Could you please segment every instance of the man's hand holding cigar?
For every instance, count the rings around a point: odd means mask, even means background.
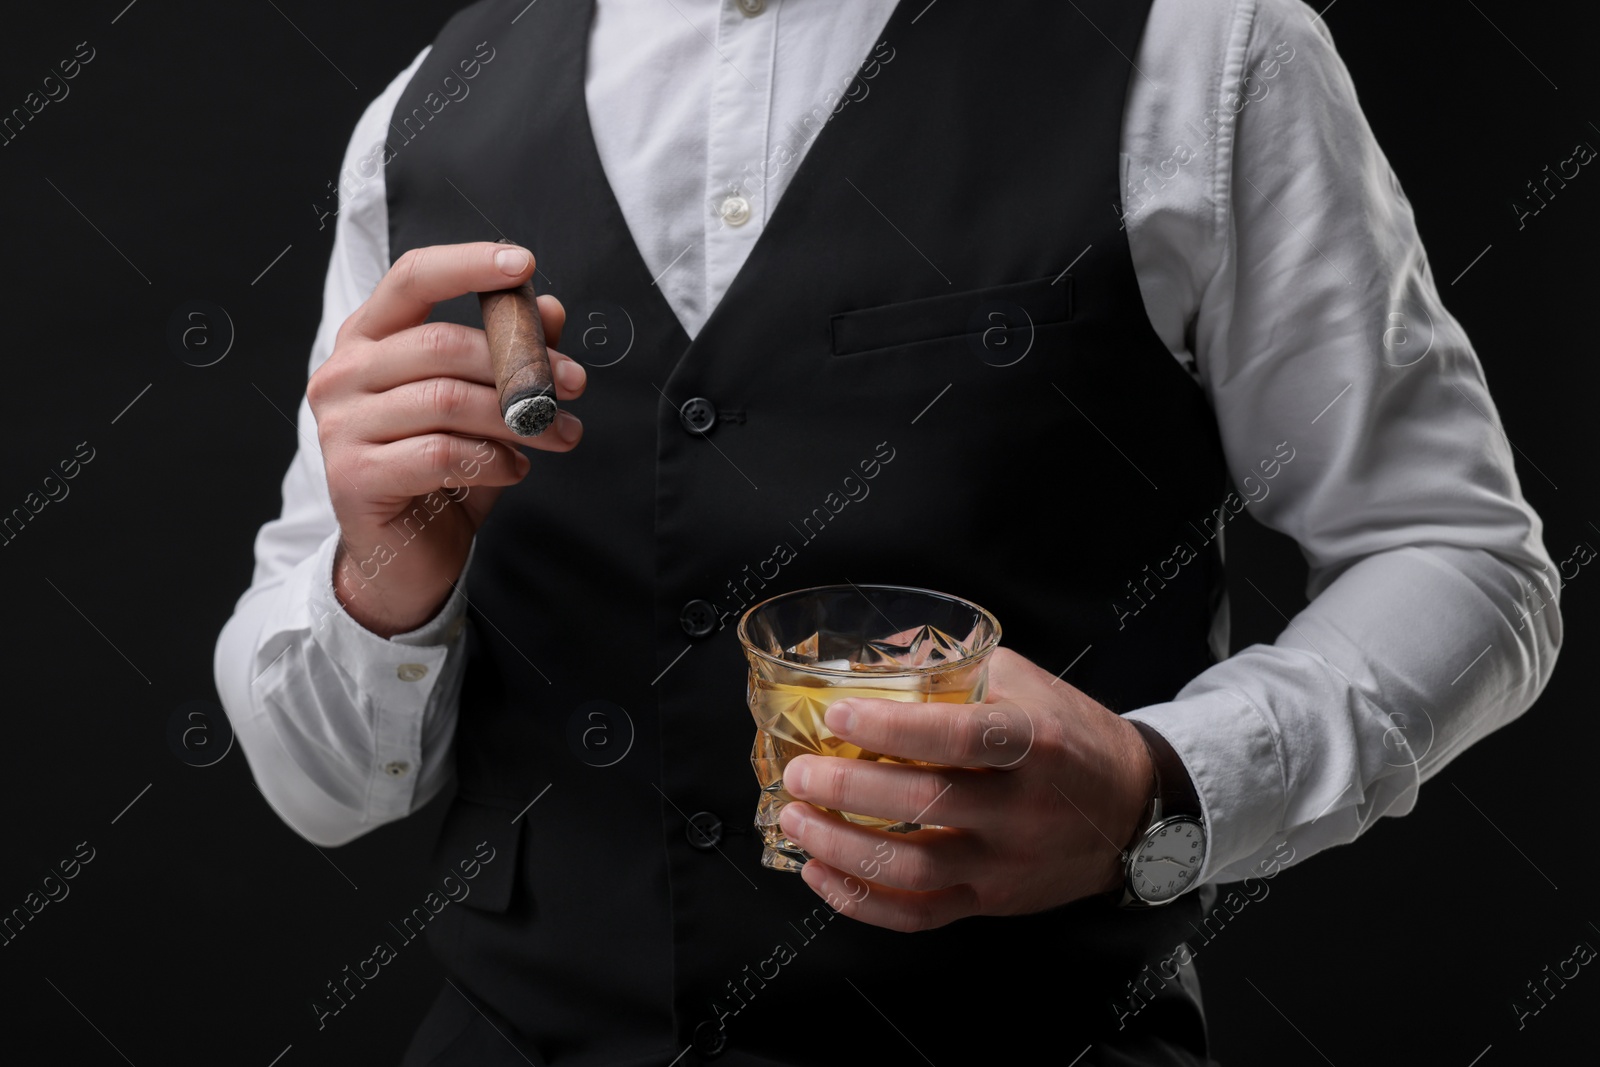
[[[470,293],[497,293],[527,284],[536,266],[531,252],[512,244],[479,242],[415,249],[400,256],[363,305],[342,324],[331,356],[308,380],[307,397],[314,414],[333,508],[342,531],[333,584],[346,611],[367,630],[385,638],[414,629],[435,615],[462,570],[474,536],[504,486],[521,481],[531,466],[517,446],[567,452],[581,439],[582,423],[567,411],[558,411],[547,432],[525,438],[508,429],[486,332],[452,323],[426,321],[435,303]],[[389,557],[376,575],[352,570],[379,544],[394,541],[393,522],[410,514],[419,499],[434,492],[454,498],[429,523],[426,533]],[[569,401],[583,394],[587,374],[579,364],[550,347],[547,354],[558,401]],[[536,299],[543,334],[536,347],[558,344],[566,315],[558,299],[544,294]],[[347,595],[351,587],[362,587],[359,598]]]

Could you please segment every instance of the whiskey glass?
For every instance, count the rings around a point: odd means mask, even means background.
[[[762,866],[796,873],[810,857],[780,828],[779,813],[791,797],[784,788],[783,774],[789,760],[802,753],[926,766],[920,761],[869,751],[836,737],[823,720],[830,704],[851,696],[919,703],[980,703],[986,698],[988,657],[998,645],[1002,629],[993,614],[971,602],[936,591],[898,586],[849,584],[796,590],[755,604],[743,614],[736,632],[749,663],[747,702],[757,727],[751,758],[760,789],[755,824],[764,839]],[[915,831],[921,825],[839,811],[852,823],[897,832]]]

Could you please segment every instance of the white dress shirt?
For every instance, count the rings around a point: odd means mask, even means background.
[[[1145,308],[1160,338],[1203,387],[1215,411],[1230,468],[1254,518],[1298,540],[1310,566],[1310,601],[1272,645],[1254,645],[1197,676],[1172,702],[1131,711],[1170,739],[1197,785],[1212,840],[1200,882],[1260,876],[1291,847],[1296,860],[1355,837],[1379,816],[1411,811],[1420,784],[1467,746],[1526,710],[1547,680],[1562,636],[1554,573],[1468,338],[1442,305],[1407,202],[1371,132],[1324,23],[1297,0],[1155,0],[1135,65],[1122,131],[1123,216]],[[893,4],[874,0],[600,0],[588,47],[586,94],[602,164],[645,261],[691,338],[729,285],[810,143],[804,116],[862,104],[872,86],[856,69],[874,51],[891,77],[895,41],[879,42]],[[220,694],[261,790],[288,823],[314,843],[336,845],[417,809],[448,784],[464,649],[459,592],[421,629],[386,640],[366,631],[338,606],[330,580],[337,535],[310,405],[299,404],[299,448],[283,483],[283,514],[259,530],[254,578],[216,644],[215,673]],[[383,176],[345,181],[311,370],[329,356],[337,328],[367,297],[390,264]],[[388,117],[421,56],[368,107],[348,145],[346,173],[388,134]],[[1226,648],[1225,605],[1212,640]],[[1083,250],[1062,247],[1062,265]]]

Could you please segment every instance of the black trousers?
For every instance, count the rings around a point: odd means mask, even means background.
[[[1221,1067],[1208,1056],[1203,1006],[1193,964],[1182,967],[1179,980],[1166,984],[1119,1032],[1090,1046],[1074,1063],[1082,1048],[1065,1036],[1050,1062],[1077,1067]],[[423,1019],[399,1067],[549,1067],[539,1050],[487,1005],[455,985],[446,983]],[[893,1063],[918,1064],[924,1059],[908,1047],[887,1052],[881,1047],[854,1051],[846,1044],[833,1063],[849,1065],[853,1054],[870,1067]],[[777,1067],[773,1062],[743,1054],[736,1047],[713,1059],[706,1059],[691,1050],[674,1067]],[[604,1063],[583,1059],[581,1067],[668,1067],[681,1049]],[[998,1034],[991,1064],[1037,1063],[1037,1052],[1030,1048],[1007,1049]],[[938,1064],[937,1049],[928,1052]]]

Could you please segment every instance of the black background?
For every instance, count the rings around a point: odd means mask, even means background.
[[[207,3],[112,1],[5,12],[0,111],[9,112],[84,40],[97,56],[0,156],[8,305],[0,511],[16,505],[84,440],[96,458],[0,555],[6,619],[0,910],[9,911],[84,840],[97,856],[0,956],[0,1062],[279,1064],[394,1063],[442,975],[417,945],[319,1033],[308,1001],[428,890],[422,868],[443,804],[335,850],[320,850],[291,832],[263,802],[237,749],[209,768],[185,765],[168,744],[168,722],[188,700],[214,700],[211,660],[216,635],[250,580],[250,539],[279,503],[332,234],[316,214],[358,115],[459,5],[445,0]],[[1542,1062],[1585,1047],[1600,980],[1588,967],[1519,1031],[1510,1000],[1582,939],[1600,947],[1600,865],[1592,846],[1593,644],[1600,613],[1600,571],[1585,567],[1564,593],[1565,649],[1553,682],[1529,714],[1461,757],[1424,789],[1416,811],[1278,877],[1199,957],[1216,1051],[1224,1064]],[[1600,145],[1593,20],[1574,5],[1338,0],[1326,15],[1378,136],[1415,206],[1438,285],[1475,342],[1555,560],[1600,537],[1591,411],[1599,379],[1590,324],[1599,292],[1600,177],[1587,169],[1519,233],[1510,198],[1581,139]],[[1303,603],[1304,566],[1293,543],[1244,522],[1229,526],[1235,648],[1274,635]],[[224,306],[238,333],[231,353],[215,367],[186,367],[166,344],[169,317],[191,298]]]

